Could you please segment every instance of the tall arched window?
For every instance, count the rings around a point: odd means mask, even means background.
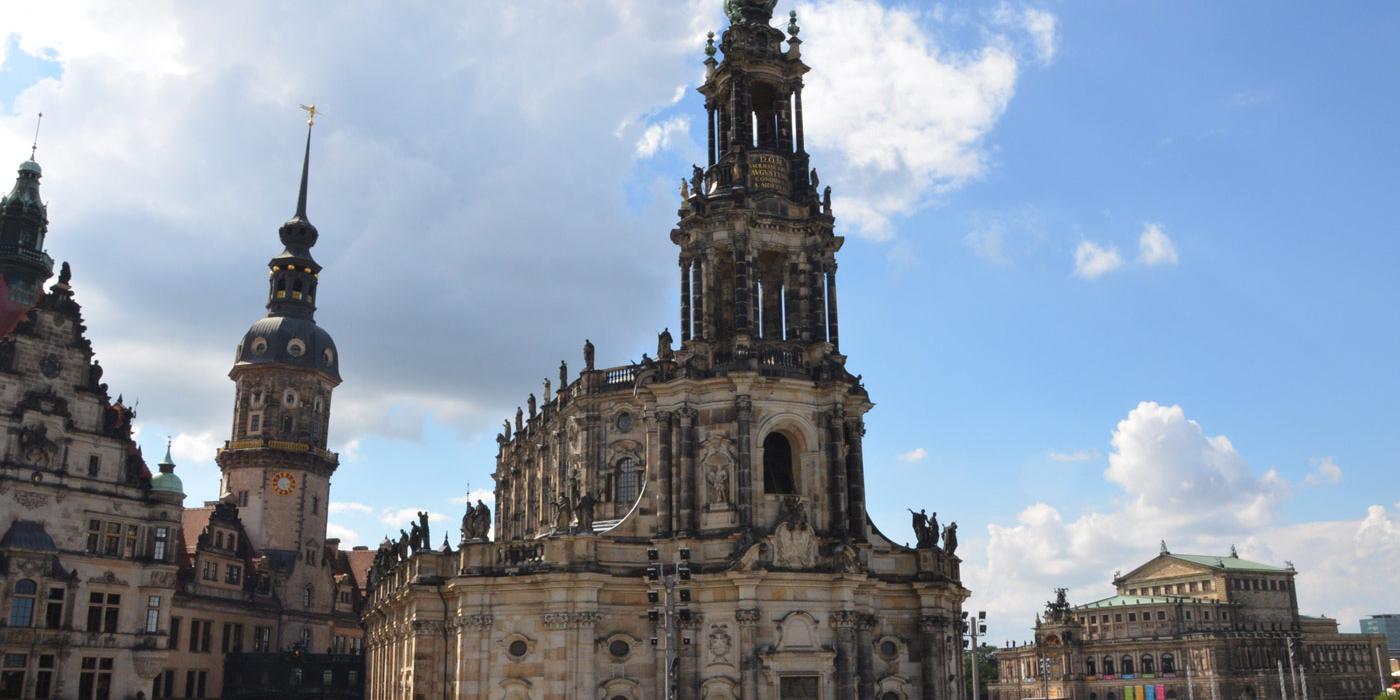
[[[629,455],[618,460],[617,464],[616,493],[615,500],[624,507],[629,506],[637,499],[640,487],[640,472],[636,466],[636,460]]]
[[[1096,669],[1096,664],[1095,659],[1091,657],[1086,659],[1086,675],[1093,676],[1097,676]]]
[[[1174,655],[1171,653],[1163,653],[1161,659],[1161,669],[1163,674],[1175,674]]]
[[[793,462],[793,457],[791,445],[786,437],[780,433],[774,432],[765,437],[763,444],[764,456],[764,492],[770,494],[796,494]]]
[[[1144,654],[1141,658],[1141,672],[1144,674],[1151,674],[1155,673],[1155,665],[1153,655]]]
[[[12,596],[9,620],[9,627],[28,627],[32,625],[37,591],[37,585],[33,580],[23,579],[16,582]]]
[[[1114,663],[1112,657],[1105,656],[1103,659],[1103,671],[1104,675],[1114,675]]]
[[[303,608],[311,608],[313,590],[312,586],[308,584],[303,590],[302,595],[302,604]]]
[[[1134,675],[1134,669],[1133,660],[1131,656],[1125,655],[1121,658],[1121,675]]]

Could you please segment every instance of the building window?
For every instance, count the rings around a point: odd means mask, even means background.
[[[1129,612],[1128,617],[1128,621],[1131,622],[1135,622],[1137,618],[1136,613]]]
[[[1103,671],[1104,675],[1114,675],[1114,663],[1112,658],[1107,656],[1103,658]]]
[[[180,635],[182,618],[173,616],[172,615],[170,623],[170,632],[167,647],[169,649],[177,649],[179,641]]]
[[[256,411],[254,412],[250,412],[248,422],[248,428],[247,432],[252,435],[260,434],[262,429],[262,417],[263,415],[261,411]]]
[[[795,485],[792,448],[787,438],[779,432],[772,432],[763,441],[764,492],[770,494],[796,494]]]
[[[271,627],[257,626],[254,632],[254,646],[253,651],[264,653],[270,651]]]
[[[1164,653],[1161,658],[1161,669],[1163,674],[1175,674],[1174,658],[1173,654],[1169,653]]]
[[[209,581],[218,581],[218,563],[206,560],[202,564],[202,579]]]
[[[300,644],[301,648],[309,650],[311,648],[312,640],[312,633],[310,627],[303,627],[301,631],[301,637]]]
[[[158,630],[161,601],[161,597],[157,595],[148,596],[148,604],[145,621],[144,631],[149,634],[155,634]]]
[[[1151,674],[1155,673],[1155,667],[1154,658],[1150,655],[1143,655],[1141,658],[1141,672],[1144,674]]]
[[[1086,658],[1086,675],[1093,676],[1097,676],[1096,668],[1096,664],[1095,659],[1091,658]]]
[[[45,627],[52,629],[57,629],[63,627],[63,613],[66,594],[66,589],[59,587],[49,588],[47,603],[45,613]]]
[[[111,700],[111,679],[113,667],[113,659],[109,657],[83,657],[81,661],[81,669],[78,696],[80,700]]]
[[[130,559],[136,557],[137,553],[137,545],[139,537],[139,526],[132,524],[127,524],[125,530],[123,556]]]
[[[333,682],[333,670],[327,669],[322,671],[322,682],[323,686],[330,687]]]
[[[255,390],[251,392],[250,401],[251,406],[256,407],[261,407],[263,404],[263,392],[260,390]]]
[[[186,685],[185,696],[192,698],[201,698],[205,697],[207,680],[207,671],[203,671],[189,670],[186,675]]]
[[[166,560],[169,541],[169,527],[158,526],[154,528],[154,536],[152,554],[152,559],[162,562]]]
[[[225,568],[225,582],[229,584],[237,585],[241,584],[241,566],[232,564],[228,564]]]
[[[640,488],[640,472],[636,467],[636,462],[631,456],[621,458],[617,463],[616,502],[629,506],[637,499]]]
[[[192,652],[208,653],[211,647],[212,629],[213,622],[208,620],[192,619],[190,628],[189,645],[188,650]]]
[[[780,700],[817,700],[819,696],[819,678],[815,676],[784,676],[780,678],[779,696]]]
[[[1121,658],[1121,671],[1122,675],[1132,675],[1134,674],[1132,657],[1125,655]]]
[[[314,566],[316,563],[316,557],[314,549],[308,548],[305,553],[304,559],[307,564]]]
[[[122,533],[123,529],[121,523],[110,522],[105,525],[105,534],[103,546],[103,554],[111,556],[120,556]]]
[[[1114,616],[1114,621],[1120,623],[1123,621],[1123,617],[1121,613],[1115,613]]]
[[[0,698],[22,698],[28,657],[23,654],[17,654],[5,653],[0,661]]]
[[[319,496],[313,496],[312,499],[311,510],[312,514],[319,514]]]
[[[9,626],[14,627],[28,627],[33,624],[33,620],[38,588],[36,583],[32,580],[26,579],[20,579],[14,586],[10,607]]]
[[[283,415],[281,422],[281,432],[282,436],[286,437],[292,434],[294,426],[294,421],[292,416],[288,415]]]
[[[248,490],[240,490],[237,497],[239,507],[247,507],[248,503]]]
[[[1162,621],[1166,620],[1166,615],[1165,611],[1159,610],[1157,613],[1157,620]]]
[[[99,477],[101,465],[101,458],[97,455],[90,455],[88,462],[88,476],[94,478]]]
[[[297,403],[297,395],[294,389],[289,388],[284,392],[283,403],[286,407],[295,407]]]
[[[153,700],[163,700],[175,697],[175,670],[165,670],[154,679],[153,692],[152,696]]]
[[[93,592],[90,595],[86,629],[90,632],[114,633],[117,631],[121,594]]]
[[[223,532],[215,530],[215,547],[222,549],[224,546],[223,536]]]
[[[51,697],[55,664],[55,656],[50,654],[43,654],[39,656],[34,697],[39,700],[46,700]]]
[[[302,604],[303,608],[310,608],[312,601],[313,589],[311,585],[307,585],[303,590],[302,595]]]

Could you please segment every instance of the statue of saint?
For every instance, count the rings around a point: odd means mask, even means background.
[[[672,349],[673,337],[669,332],[668,326],[658,335],[658,344],[657,355],[658,359],[665,360],[669,359],[672,355]]]
[[[952,522],[945,528],[943,536],[944,544],[944,549],[949,556],[954,555],[958,544],[957,535],[957,522]]]
[[[594,510],[596,503],[596,499],[592,496],[591,492],[585,492],[578,500],[575,508],[578,520],[578,531],[582,534],[592,534],[593,530]]]
[[[907,509],[911,514],[912,528],[915,535],[916,548],[928,548],[928,535],[929,529],[928,518],[925,511],[922,508],[919,512],[915,512],[911,509]]]
[[[528,411],[530,418],[534,418],[537,413],[537,400],[534,394],[530,393],[527,398]]]
[[[594,346],[589,339],[586,339],[583,349],[583,355],[586,370],[593,370],[595,365],[594,363],[595,357],[595,350]]]

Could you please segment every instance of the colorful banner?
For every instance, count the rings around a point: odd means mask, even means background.
[[[1133,696],[1135,690],[1134,686],[1125,686],[1123,693],[1123,700],[1139,700]]]
[[[1165,684],[1158,684],[1156,687],[1156,692],[1157,700],[1166,700],[1166,695]]]
[[[1139,700],[1148,700],[1148,697],[1145,691],[1144,686],[1137,686],[1136,691],[1136,695]]]
[[[1156,686],[1152,685],[1146,685],[1145,688],[1146,693],[1145,696],[1146,700],[1157,700]]]

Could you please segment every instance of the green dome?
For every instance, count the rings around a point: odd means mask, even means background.
[[[160,473],[151,479],[151,491],[158,492],[174,493],[184,497],[183,484],[181,479],[174,474],[175,465],[170,454],[170,445],[168,442],[166,456],[158,466]]]

